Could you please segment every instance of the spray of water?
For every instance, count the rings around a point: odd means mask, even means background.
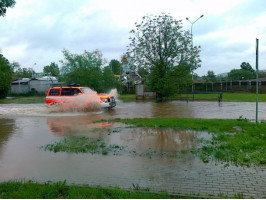
[[[108,94],[109,96],[113,96],[116,100],[117,102],[118,100],[118,92],[116,88],[115,89],[111,89],[109,93]]]
[[[52,106],[49,108],[48,108],[50,112],[81,112],[96,111],[101,110],[101,106],[100,99],[99,95],[94,91],[90,89],[89,89],[87,90],[86,90],[84,95],[79,95],[75,97],[74,97],[67,102],[62,104],[63,105]],[[116,102],[118,98],[118,94],[117,89],[113,89],[106,95],[111,96],[113,96],[116,100]]]

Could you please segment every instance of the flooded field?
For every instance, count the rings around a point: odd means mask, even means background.
[[[255,119],[255,103],[232,103],[202,102],[183,102],[175,101],[160,104],[149,102],[119,102],[116,108],[104,111],[82,112],[70,111],[64,112],[59,109],[47,109],[44,104],[10,104],[0,105],[0,181],[27,179],[35,180],[40,182],[51,181],[60,181],[67,180],[68,183],[118,186],[131,189],[133,184],[145,188],[151,188],[158,191],[166,190],[172,193],[176,192],[193,193],[211,193],[218,194],[222,191],[213,186],[225,183],[229,183],[227,194],[234,194],[243,190],[236,183],[231,186],[231,182],[256,186],[261,183],[262,179],[257,180],[256,177],[265,177],[265,168],[245,168],[232,166],[224,168],[224,164],[210,163],[206,164],[192,154],[182,154],[181,152],[196,146],[195,139],[200,138],[210,139],[211,135],[205,132],[183,131],[172,129],[130,128],[123,124],[115,123],[91,123],[97,120],[119,118],[154,117],[209,118],[237,118],[241,117],[251,119]],[[45,151],[42,146],[58,141],[67,136],[85,136],[91,138],[102,138],[106,144],[113,144],[125,147],[125,151],[118,155],[108,154],[108,155],[84,153],[70,153]],[[266,120],[266,114],[261,111],[266,109],[266,103],[260,105],[259,120]],[[149,152],[172,152],[171,156],[162,156]],[[250,190],[242,191],[249,194]],[[259,195],[263,196],[262,190]]]

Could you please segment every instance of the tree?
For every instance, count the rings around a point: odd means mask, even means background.
[[[1,0],[0,3],[0,16],[5,16],[6,12],[6,9],[9,7],[13,7],[15,4],[16,3],[15,0]]]
[[[68,50],[63,50],[64,60],[65,61],[61,61],[62,65],[61,71],[62,73],[62,78],[64,82],[71,83],[78,83],[84,86],[87,86],[99,92],[108,92],[108,90],[116,86],[117,82],[110,68],[107,67],[103,68],[103,66],[106,62],[102,55],[102,53],[98,50],[91,52],[86,51],[82,54],[71,54]]]
[[[111,60],[108,66],[108,67],[112,70],[113,74],[118,75],[122,75],[123,71],[121,64],[118,60],[112,59],[114,60]]]
[[[240,67],[242,70],[246,70],[251,72],[254,73],[255,71],[248,62],[246,63],[247,62],[242,62],[240,66]]]
[[[250,71],[241,69],[235,69],[231,70],[228,74],[228,80],[232,80],[230,81],[237,80],[247,80],[255,78],[255,74]]]
[[[255,78],[255,71],[251,66],[249,63],[243,62],[242,62],[240,66],[241,69],[235,69],[231,70],[228,74],[228,79],[231,80],[247,80]]]
[[[19,63],[17,62],[12,62],[10,65],[12,72],[13,73],[14,73],[20,70],[21,67]]]
[[[12,80],[12,71],[8,60],[1,54],[0,55],[0,98],[5,98],[7,95],[10,88],[10,87]]]
[[[264,71],[259,71],[258,75],[260,79],[261,78],[266,78],[266,72]]]
[[[46,65],[43,69],[43,72],[47,74],[51,74],[53,76],[59,76],[59,68],[57,64],[53,62],[51,62],[51,64],[47,66]]]
[[[210,71],[208,71],[206,76],[203,76],[203,80],[204,79],[207,81],[215,82],[216,80],[216,76],[214,72],[215,71],[208,70]]]
[[[131,42],[130,42],[128,51],[137,67],[137,71],[141,68],[148,71],[149,75],[149,84],[150,88],[157,92],[157,101],[161,101],[162,97],[172,95],[178,87],[174,84],[178,83],[173,81],[172,75],[176,74],[180,75],[182,79],[183,74],[176,73],[180,68],[180,66],[190,72],[201,66],[200,65],[199,52],[200,52],[199,47],[192,47],[191,33],[182,30],[181,20],[177,21],[170,16],[164,14],[159,16],[144,16],[143,21],[139,24],[136,23],[136,30],[131,30],[133,37],[130,38]],[[187,78],[187,73],[183,75]],[[180,77],[175,77],[175,79],[179,79]]]
[[[149,75],[149,71],[147,69],[143,68],[139,68],[138,71],[137,71],[140,76],[144,82],[144,83],[148,83],[147,82]]]
[[[194,71],[193,76],[194,80],[200,79],[200,76],[196,73]]]
[[[10,65],[12,72],[12,79],[15,80],[21,78],[32,78],[33,74],[35,74],[35,71],[31,68],[22,68],[20,64],[17,62],[12,62]]]
[[[111,69],[112,68],[106,67],[103,70],[103,85],[105,92],[109,91],[114,88],[117,88],[119,91],[122,90],[122,83],[115,78],[114,74]]]

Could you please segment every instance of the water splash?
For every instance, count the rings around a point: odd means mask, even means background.
[[[116,100],[117,102],[118,98],[118,94],[119,96],[117,89],[115,88],[116,89],[111,89],[109,93],[108,94],[109,96],[113,96]]]
[[[63,104],[59,106],[51,106],[51,108],[49,108],[50,112],[80,112],[97,111],[101,110],[101,106],[100,99],[99,95],[94,91],[88,88],[86,88],[85,93],[84,95],[79,95],[70,100],[70,101]],[[118,98],[118,94],[117,89],[111,89],[109,93],[106,94],[109,96],[113,96],[116,100],[116,102]]]

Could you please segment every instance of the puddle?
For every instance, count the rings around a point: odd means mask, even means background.
[[[163,128],[159,129],[151,128],[130,128],[126,125],[121,123],[110,123],[106,122],[92,123],[92,121],[85,117],[81,117],[75,118],[66,117],[64,118],[48,118],[47,121],[48,126],[52,134],[59,136],[85,136],[91,138],[102,138],[106,144],[110,145],[115,144],[121,146],[125,146],[129,149],[139,152],[144,152],[150,149],[156,151],[174,151],[187,150],[195,147],[195,139],[204,138],[202,139],[210,140],[212,136],[207,132],[201,132],[189,130],[169,129]]]
[[[161,151],[176,151],[187,150],[196,147],[195,138],[206,138],[210,139],[211,135],[206,132],[199,132],[187,130],[167,129],[142,128],[141,128],[121,128],[117,129],[113,129],[111,134],[105,135],[104,138],[107,143],[113,144],[117,144],[123,146],[127,146],[129,149],[133,149],[139,152],[144,152],[148,150]]]

